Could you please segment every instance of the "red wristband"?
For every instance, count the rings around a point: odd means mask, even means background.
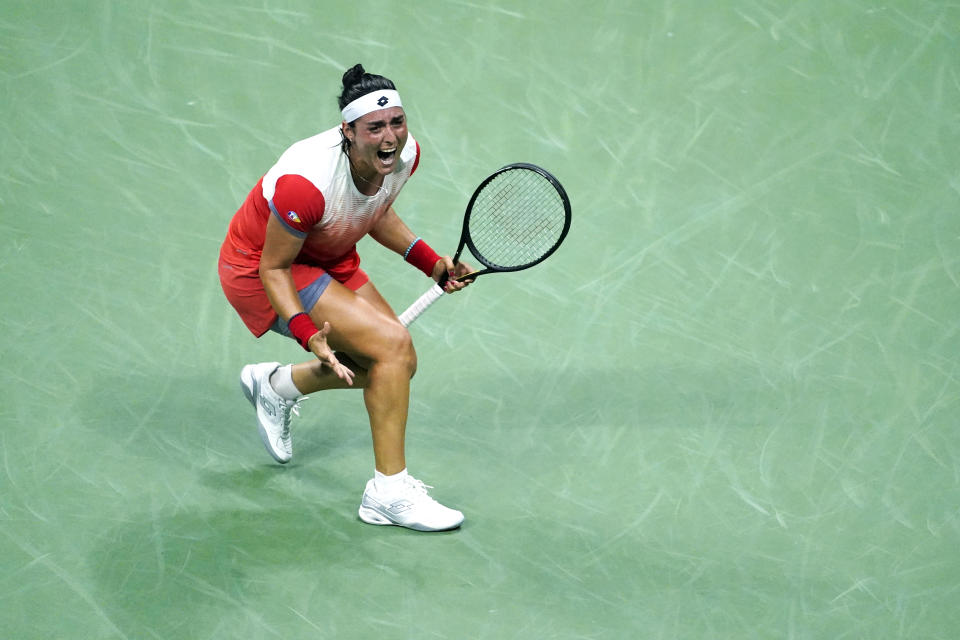
[[[429,277],[433,277],[433,269],[440,257],[424,240],[418,239],[408,251],[405,258],[406,261],[420,270]]]
[[[288,327],[292,335],[305,350],[309,351],[308,343],[309,339],[319,331],[309,316],[304,312],[300,312],[291,317],[288,322]]]

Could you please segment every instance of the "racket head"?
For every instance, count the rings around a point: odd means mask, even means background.
[[[460,244],[453,262],[458,261],[464,247],[486,268],[459,278],[465,279],[492,272],[517,271],[531,267],[543,261],[557,250],[569,231],[572,218],[570,202],[565,190],[555,176],[541,167],[528,163],[512,163],[492,173],[475,190],[466,208]]]

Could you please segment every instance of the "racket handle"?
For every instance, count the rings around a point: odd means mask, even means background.
[[[405,311],[399,316],[399,320],[404,327],[409,327],[426,309],[440,298],[445,293],[439,284],[434,284],[430,289],[423,294]]]

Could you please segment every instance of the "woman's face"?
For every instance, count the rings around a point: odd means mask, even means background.
[[[408,135],[406,119],[402,107],[397,106],[371,112],[361,117],[351,125],[343,122],[342,127],[344,135],[350,142],[349,156],[356,169],[363,173],[369,172],[386,175],[394,171],[400,154],[407,140]]]

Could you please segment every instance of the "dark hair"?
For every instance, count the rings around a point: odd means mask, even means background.
[[[354,100],[362,96],[375,91],[387,89],[396,90],[394,83],[386,77],[366,72],[361,64],[356,64],[344,73],[342,79],[343,89],[338,99],[338,103],[341,110]]]
[[[343,89],[338,98],[338,103],[341,110],[358,98],[372,92],[387,89],[396,89],[394,83],[386,77],[366,72],[362,65],[358,63],[346,71],[342,77]],[[342,139],[341,149],[344,154],[348,153],[350,142],[341,132]],[[347,123],[352,127],[353,123]]]

